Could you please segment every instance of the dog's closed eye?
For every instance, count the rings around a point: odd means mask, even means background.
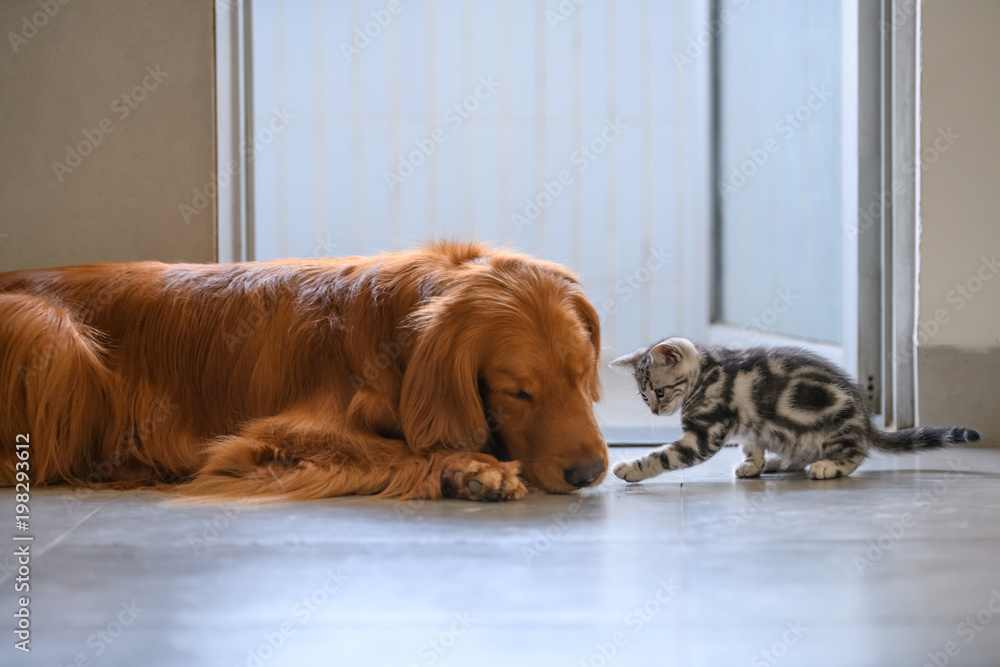
[[[519,391],[511,394],[516,398],[522,401],[529,402],[533,402],[533,396],[525,391]]]

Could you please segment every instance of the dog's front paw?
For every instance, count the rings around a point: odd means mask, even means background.
[[[501,462],[488,455],[476,453],[460,453],[448,457],[444,462],[441,474],[441,492],[444,497],[480,501],[518,500],[526,494],[526,488],[518,476],[519,466],[518,462]]]
[[[613,473],[619,478],[631,483],[641,481],[651,476],[648,472],[643,470],[641,458],[633,461],[622,461],[616,464],[613,469]]]

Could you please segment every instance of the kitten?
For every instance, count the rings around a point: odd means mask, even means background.
[[[734,469],[739,478],[758,477],[765,469],[765,451],[774,454],[787,470],[808,466],[811,479],[827,479],[850,475],[867,456],[870,447],[889,452],[906,452],[980,440],[978,431],[965,428],[918,428],[886,433],[873,425],[867,403],[857,385],[839,367],[816,355],[798,348],[736,349],[696,345],[684,338],[671,338],[614,360],[610,366],[631,369],[642,397],[654,414],[669,415],[681,410],[682,438],[638,459],[617,464],[613,473],[626,481],[635,482],[703,462],[718,452],[729,439],[742,443],[745,460]],[[769,459],[767,472],[774,471]]]

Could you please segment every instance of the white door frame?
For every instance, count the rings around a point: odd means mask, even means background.
[[[219,262],[247,261],[254,259],[252,215],[253,192],[252,185],[252,72],[250,16],[250,0],[216,0],[215,6],[216,130],[217,156],[216,186],[217,258]]]
[[[920,4],[911,0],[860,0],[858,22],[859,66],[858,133],[859,164],[857,216],[846,222],[858,240],[859,344],[857,362],[858,378],[875,412],[881,415],[887,427],[905,428],[915,425],[916,374],[914,337],[916,324],[916,239],[919,187],[919,38]],[[864,64],[875,60],[881,64],[877,69]]]
[[[888,60],[883,74],[888,83],[890,105],[885,114],[885,130],[892,156],[885,156],[890,170],[882,191],[891,194],[892,203],[884,229],[891,241],[887,245],[885,274],[891,277],[891,284],[886,285],[885,301],[890,312],[884,314],[889,346],[885,351],[886,377],[891,379],[892,388],[891,401],[885,405],[886,424],[898,428],[912,427],[915,423],[916,369],[915,357],[917,248],[916,244],[919,204],[920,171],[919,166],[919,99],[920,3],[913,0],[886,0],[882,4],[881,31]]]

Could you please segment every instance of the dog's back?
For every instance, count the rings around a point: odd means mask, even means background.
[[[322,281],[327,287],[364,264],[365,260],[254,263],[230,265],[170,265],[151,262],[95,265],[0,274],[0,382],[5,394],[0,409],[0,442],[9,443],[20,433],[29,434],[32,441],[31,478],[39,482],[63,479],[97,482],[180,478],[198,467],[202,442],[232,429],[234,422],[276,412],[315,387],[343,355],[344,332],[337,328],[337,313],[360,295],[354,290],[318,289],[309,280]],[[13,476],[12,448],[0,448],[0,483],[10,484]],[[312,317],[291,317],[294,309],[316,309]],[[314,353],[318,341],[326,354],[318,359]],[[277,385],[274,377],[295,378]]]

